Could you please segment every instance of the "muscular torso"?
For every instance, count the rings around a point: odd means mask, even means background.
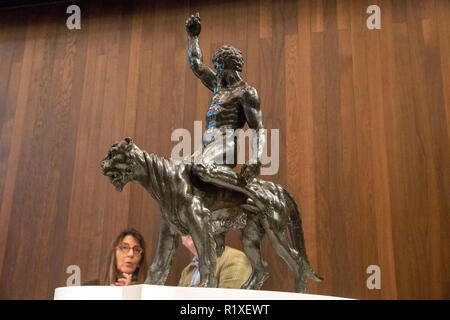
[[[206,114],[206,130],[204,138],[207,138],[213,131],[225,129],[242,129],[246,122],[246,119],[242,102],[242,94],[245,89],[245,84],[232,89],[222,89],[216,92],[213,97],[209,108]]]

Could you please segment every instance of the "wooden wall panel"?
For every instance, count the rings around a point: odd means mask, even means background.
[[[66,27],[66,4],[0,11],[0,299],[53,298],[54,288],[65,285],[68,265],[80,265],[82,282],[99,277],[112,240],[125,227],[135,227],[145,235],[148,248],[146,256],[150,263],[154,256],[161,217],[156,202],[137,184],[129,185],[119,194],[100,173],[99,164],[111,144],[129,135],[143,149],[168,157],[177,141],[171,141],[171,132],[180,127],[194,133],[194,121],[204,120],[211,94],[189,70],[184,22],[190,14],[200,11],[203,29],[200,40],[205,62],[209,64],[214,50],[222,44],[231,44],[242,50],[245,60],[243,78],[258,89],[261,99],[265,128],[280,130],[280,168],[277,174],[266,178],[284,185],[298,202],[302,217],[308,255],[313,268],[326,279],[323,283],[310,283],[310,293],[369,299],[450,299],[449,260],[450,160],[450,2],[446,0],[307,0],[187,1],[81,1],[82,29],[70,31]],[[262,249],[271,271],[263,290],[293,291],[293,277],[285,263],[277,256],[268,240],[264,239]],[[177,250],[167,284],[175,285],[182,269],[190,260],[190,254],[181,245]],[[374,4],[381,8],[382,30],[368,30],[366,7]],[[381,290],[369,290],[366,285],[369,265],[378,265],[381,270]],[[242,249],[239,231],[231,231],[226,241],[231,245]]]

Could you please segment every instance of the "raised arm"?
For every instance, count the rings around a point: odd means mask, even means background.
[[[216,77],[215,73],[212,69],[207,66],[203,64],[202,54],[200,49],[198,36],[199,36],[201,30],[201,26],[199,13],[196,13],[196,16],[192,15],[186,22],[186,30],[188,34],[188,55],[190,66],[195,75],[198,77],[207,88],[214,92],[216,85]]]

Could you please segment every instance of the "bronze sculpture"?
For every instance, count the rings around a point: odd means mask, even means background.
[[[301,221],[296,203],[285,189],[277,184],[256,178],[259,173],[261,152],[265,139],[257,91],[242,80],[239,73],[242,69],[243,61],[241,53],[231,46],[223,46],[216,51],[213,58],[215,72],[203,64],[198,38],[201,29],[200,18],[197,13],[186,21],[189,46],[188,54],[191,67],[196,76],[214,93],[207,116],[202,148],[192,155],[192,161],[179,163],[140,150],[129,137],[112,146],[101,165],[102,171],[120,192],[129,181],[139,182],[160,205],[162,220],[155,260],[149,268],[146,283],[151,284],[165,284],[174,252],[178,244],[180,235],[192,235],[199,257],[200,287],[216,287],[215,260],[223,252],[226,232],[232,228],[241,229],[244,250],[252,265],[252,274],[242,289],[259,289],[268,277],[267,264],[261,257],[260,243],[264,235],[268,235],[276,251],[286,262],[294,273],[296,292],[306,292],[308,278],[318,281],[322,280],[310,267],[306,253]],[[256,157],[243,166],[240,175],[232,170],[236,165],[236,159],[227,159],[228,154],[236,155],[237,144],[231,132],[242,129],[246,122],[254,130],[253,147],[257,150]],[[285,233],[289,227],[292,245]]]

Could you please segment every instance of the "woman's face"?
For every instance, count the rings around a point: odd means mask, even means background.
[[[117,268],[119,272],[131,274],[135,271],[141,259],[143,253],[139,253],[134,251],[142,251],[141,247],[136,239],[131,235],[126,235],[122,241],[116,249],[116,254]]]

